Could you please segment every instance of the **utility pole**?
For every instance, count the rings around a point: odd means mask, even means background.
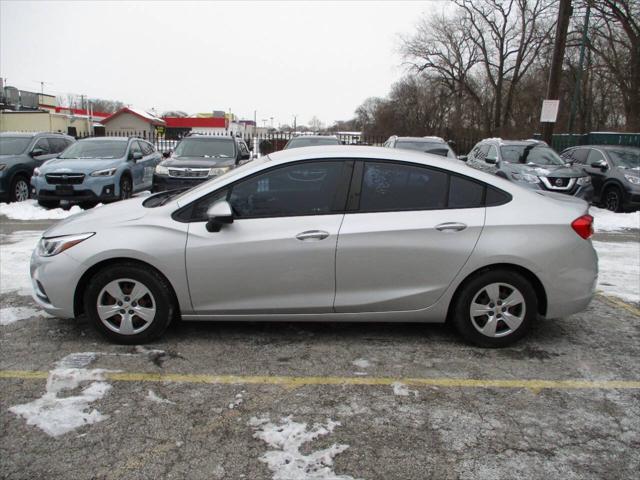
[[[573,130],[577,108],[577,104],[579,100],[582,80],[583,68],[585,53],[585,49],[588,39],[588,29],[590,14],[590,4],[587,4],[580,48],[578,69],[576,75],[576,82],[571,104],[568,132],[573,134]]]
[[[546,99],[551,100],[558,100],[559,96],[559,89],[562,71],[562,66],[565,52],[566,40],[569,22],[572,12],[571,0],[560,0],[554,48],[546,95]],[[550,145],[551,145],[552,138],[555,122],[542,122],[542,139]]]
[[[294,114],[293,117],[293,132],[295,133],[297,130],[297,114]]]

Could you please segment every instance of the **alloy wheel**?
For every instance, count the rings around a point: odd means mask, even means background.
[[[472,325],[482,334],[488,337],[503,337],[516,331],[525,319],[526,309],[525,299],[521,292],[512,285],[504,283],[492,283],[481,288],[473,297],[469,313]]]
[[[21,202],[27,200],[29,197],[29,186],[24,179],[21,178],[16,181],[14,189],[14,193],[16,201]]]
[[[156,302],[149,288],[139,281],[131,279],[123,278],[109,282],[99,293],[96,306],[98,316],[104,325],[111,330],[122,335],[133,335],[142,332],[151,325],[156,315]]]
[[[616,212],[619,210],[620,202],[620,198],[618,193],[615,189],[611,189],[607,191],[605,199],[605,205],[607,209]]]

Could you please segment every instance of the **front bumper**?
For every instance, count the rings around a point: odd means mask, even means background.
[[[574,196],[590,203],[593,201],[594,191],[592,184],[582,185],[575,184],[573,187],[567,190],[563,190],[546,188],[543,183],[530,183],[513,181],[516,184],[536,190],[546,191],[551,192]]]
[[[214,177],[186,178],[178,178],[165,175],[160,175],[154,174],[152,191],[157,192],[187,187],[190,188],[198,185]]]
[[[59,318],[75,318],[74,301],[75,287],[78,283],[83,272],[82,265],[64,252],[51,257],[41,257],[34,251],[31,256],[30,271],[33,289],[33,298],[38,305],[49,314]]]
[[[43,176],[32,177],[31,181],[34,196],[38,199],[47,201],[64,200],[72,202],[90,202],[111,201],[119,199],[119,183],[115,176],[105,177],[86,177],[82,184],[60,185],[49,184]]]

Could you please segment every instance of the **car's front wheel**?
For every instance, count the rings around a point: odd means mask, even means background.
[[[456,299],[453,311],[453,323],[460,334],[471,343],[481,347],[504,347],[512,344],[523,337],[529,329],[537,314],[537,298],[535,290],[527,279],[518,273],[508,270],[487,270],[473,277],[463,286]]]
[[[614,212],[622,212],[622,195],[619,188],[612,186],[606,189],[604,195],[604,204],[607,209]]]
[[[28,180],[24,175],[19,174],[14,177],[11,183],[10,197],[10,201],[15,202],[21,202],[27,200],[30,196],[30,188]]]
[[[132,197],[133,188],[131,178],[127,175],[122,175],[119,186],[120,188],[120,200],[128,199]]]
[[[126,344],[137,344],[152,341],[163,334],[174,315],[175,309],[174,295],[166,279],[153,269],[144,267],[134,263],[124,263],[106,267],[95,275],[89,283],[84,296],[84,307],[89,319],[100,332],[115,342]]]

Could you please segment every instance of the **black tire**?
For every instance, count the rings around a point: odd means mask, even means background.
[[[42,200],[38,199],[38,204],[44,208],[48,209],[57,208],[59,207],[60,203],[58,200]]]
[[[622,193],[617,186],[610,186],[605,189],[603,196],[603,203],[605,208],[611,211],[616,212],[623,212],[623,198]]]
[[[133,191],[132,181],[130,175],[123,174],[120,180],[119,186],[120,188],[120,194],[119,196],[120,200],[123,200],[131,198]]]
[[[488,348],[499,348],[509,346],[524,337],[537,317],[538,305],[537,296],[533,287],[527,279],[518,273],[508,270],[486,270],[475,275],[466,281],[459,291],[454,301],[452,322],[459,333],[468,341],[479,347]],[[498,325],[502,324],[506,327],[504,336],[491,337],[481,333],[472,322],[480,322],[481,316],[472,321],[470,312],[472,302],[475,296],[487,286],[496,283],[506,284],[516,288],[522,296],[524,301],[524,309],[522,323],[511,332],[503,320],[496,320]],[[496,306],[496,311],[500,309]]]
[[[24,201],[30,198],[30,194],[31,188],[29,184],[29,178],[22,174],[18,174],[14,176],[11,182],[9,196],[9,201],[14,202]]]
[[[100,271],[91,278],[84,294],[84,309],[89,320],[99,332],[115,343],[126,344],[140,344],[149,342],[161,336],[165,331],[174,317],[177,310],[173,292],[166,279],[153,269],[144,267],[134,263],[124,263],[109,266]],[[155,315],[146,328],[140,332],[126,335],[117,332],[107,327],[98,314],[97,309],[98,297],[107,284],[120,279],[130,279],[141,283],[150,291],[155,308]],[[116,329],[118,324],[112,324]]]

